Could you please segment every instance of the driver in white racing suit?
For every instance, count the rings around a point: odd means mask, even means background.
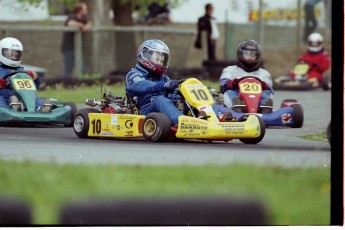
[[[238,61],[236,65],[226,67],[223,71],[219,80],[220,86],[220,90],[224,95],[224,104],[227,108],[231,108],[235,105],[242,104],[239,97],[239,93],[238,84],[240,79],[244,77],[256,77],[262,81],[262,98],[259,105],[273,106],[272,95],[274,92],[272,88],[273,84],[271,76],[269,72],[262,68],[260,68],[261,54],[261,47],[259,43],[254,40],[243,40],[239,45],[237,51],[237,55]]]

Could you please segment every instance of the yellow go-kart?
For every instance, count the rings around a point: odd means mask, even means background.
[[[185,113],[179,117],[177,127],[172,127],[169,119],[165,114],[155,112],[144,116],[139,114],[135,106],[135,98],[117,97],[105,92],[103,96],[104,100],[98,101],[95,99],[87,99],[86,104],[94,107],[99,105],[100,109],[90,108],[85,108],[78,111],[74,119],[74,130],[77,136],[81,138],[99,138],[103,137],[112,138],[138,138],[143,137],[148,140],[156,142],[162,142],[174,139],[190,139],[210,141],[228,141],[233,139],[237,139],[246,144],[257,144],[262,140],[265,134],[265,125],[262,119],[256,115],[248,115],[245,120],[239,121],[231,117],[224,122],[220,121],[212,106],[214,102],[213,98],[208,88],[195,78],[190,78],[185,80],[181,80],[179,86],[178,91],[180,95],[180,99],[176,104],[179,109]]]

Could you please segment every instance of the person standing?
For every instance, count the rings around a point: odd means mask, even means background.
[[[317,26],[317,21],[315,15],[315,5],[321,1],[322,0],[306,0],[306,2],[304,6],[305,14],[305,25],[304,36],[303,38],[305,42],[308,42],[308,38],[311,33],[313,33]]]
[[[61,50],[63,54],[64,58],[64,77],[69,78],[71,78],[75,64],[74,62],[75,58],[74,49],[74,32],[65,32],[63,35]],[[82,3],[77,3],[75,6],[72,14],[68,15],[67,19],[64,24],[66,26],[75,27],[79,28],[83,32],[92,30],[91,29],[92,23],[88,20],[87,16],[88,12],[88,9],[86,4],[81,2]],[[82,63],[82,69],[85,69],[83,68],[83,64]]]
[[[213,4],[206,4],[205,7],[205,15],[201,17],[198,19],[197,28],[197,37],[194,45],[196,49],[197,48],[202,48],[202,44],[201,37],[202,32],[205,31],[207,32],[207,48],[208,60],[216,60],[216,42],[220,35],[216,20],[212,15],[214,9],[212,5]]]

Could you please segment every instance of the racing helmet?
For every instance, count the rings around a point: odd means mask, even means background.
[[[308,50],[312,52],[318,52],[322,50],[323,48],[323,38],[321,34],[317,33],[313,33],[309,35],[307,40],[308,42]]]
[[[255,70],[260,66],[261,54],[261,45],[257,42],[254,40],[244,40],[238,45],[237,54],[238,59],[240,63],[248,69],[251,70]]]
[[[21,64],[23,52],[23,46],[21,42],[18,39],[10,37],[8,37],[1,40],[0,41],[0,62],[5,65],[8,66],[13,67],[17,67]]]
[[[168,47],[163,41],[156,39],[151,39],[153,40],[148,40],[143,42],[139,47],[137,53],[137,59],[138,63],[144,67],[144,68],[153,73],[160,75],[164,74],[168,68],[169,64],[169,62],[170,52]]]

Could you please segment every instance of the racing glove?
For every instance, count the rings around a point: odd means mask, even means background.
[[[262,85],[261,83],[262,87],[262,89],[265,90],[269,90],[270,89],[266,82],[262,81]]]
[[[27,72],[30,77],[34,80],[36,80],[38,76],[36,72],[32,71],[29,71]]]
[[[7,84],[7,80],[5,79],[0,78],[0,88],[5,88]]]
[[[226,88],[230,90],[234,90],[238,89],[238,87],[239,79],[235,78],[236,79],[230,80],[226,83]]]
[[[174,91],[178,86],[179,84],[177,80],[168,80],[164,85],[165,90],[168,92],[174,92]]]

